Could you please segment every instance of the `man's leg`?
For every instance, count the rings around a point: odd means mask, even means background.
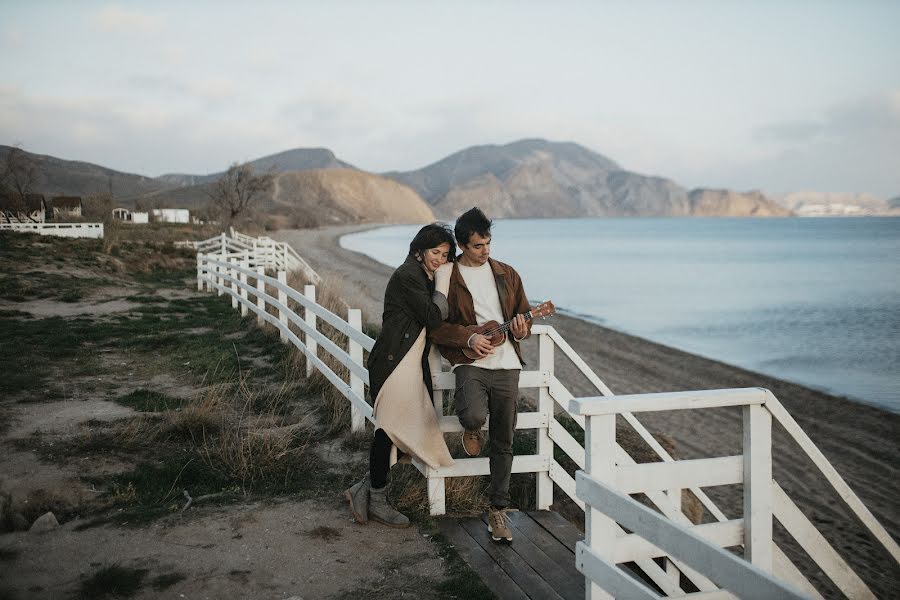
[[[488,415],[488,393],[490,381],[489,376],[491,372],[477,367],[467,366],[460,366],[455,369],[456,385],[454,400],[457,415],[463,428],[466,430],[463,435],[463,445],[467,454],[471,456],[477,456],[481,449],[481,429],[484,425]]]
[[[513,455],[512,448],[517,415],[517,409],[519,370],[498,370],[492,372],[493,376],[489,402],[490,421],[489,425],[490,447],[490,469],[491,473],[490,500],[492,506],[496,508],[506,508],[510,505],[509,486]]]

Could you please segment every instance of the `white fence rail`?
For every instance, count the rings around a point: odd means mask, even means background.
[[[102,223],[33,223],[22,222],[18,223],[0,223],[0,230],[9,230],[23,232],[37,233],[41,235],[48,235],[60,237],[102,239],[104,236],[104,227]]]
[[[779,590],[777,597],[822,596],[772,539],[773,519],[777,519],[848,598],[875,598],[869,589],[772,479],[772,419],[785,429],[865,526],[900,565],[900,549],[771,393],[760,388],[615,396],[553,328],[538,324],[531,329],[538,342],[538,365],[521,373],[519,387],[537,389],[537,409],[518,414],[517,429],[536,429],[537,444],[535,454],[514,456],[512,472],[536,474],[536,506],[543,511],[553,503],[554,484],[586,511],[587,538],[579,548],[579,568],[586,574],[588,598],[608,597],[607,592],[618,593],[631,583],[616,564],[632,562],[667,596],[690,596],[681,586],[682,575],[707,598],[745,597],[753,597],[753,590]],[[315,285],[307,285],[302,293],[287,286],[286,262],[272,258],[291,254],[240,234],[230,237],[223,235],[197,244],[197,288],[230,296],[233,307],[277,328],[283,342],[292,344],[306,356],[308,374],[318,369],[350,403],[352,428],[359,431],[373,415],[364,391],[369,379],[362,352],[371,349],[375,341],[362,332],[360,310],[349,309],[345,320],[315,302]],[[664,410],[703,410],[740,405],[744,413],[743,451],[741,455],[675,461],[638,420],[633,413]],[[414,461],[427,480],[431,514],[445,513],[445,479],[451,477],[489,474],[488,458],[463,458],[450,467],[435,469]],[[462,431],[457,417],[445,414],[445,394],[455,388],[455,377],[432,358],[435,409],[442,432]],[[603,396],[575,399],[553,372],[556,352],[573,363]],[[638,464],[615,440],[615,419],[621,416],[657,454],[659,462]],[[736,484],[744,485],[744,517],[730,520],[700,488]],[[656,537],[657,522],[628,521],[636,514],[626,495],[641,492],[670,523],[666,535],[683,543],[673,544]],[[681,490],[690,489],[716,521],[694,526],[681,510]],[[743,548],[745,570],[721,571],[734,562],[722,548]],[[584,471],[574,476],[555,460],[557,447]],[[347,340],[338,345],[319,330],[320,320],[341,333]],[[348,370],[346,378],[331,370],[320,356],[328,354]],[[566,415],[579,426],[571,431],[557,418]],[[606,503],[612,493],[626,500]],[[266,268],[275,271],[275,278],[265,273]]]

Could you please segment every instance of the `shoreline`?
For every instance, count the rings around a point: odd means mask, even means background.
[[[897,499],[900,493],[900,414],[666,346],[572,316],[558,314],[549,322],[615,394],[626,394],[748,387],[763,387],[771,390],[895,540],[900,536],[900,513]],[[778,427],[773,430],[773,475],[840,553],[872,587],[877,596],[900,587],[900,574],[887,552],[863,531],[825,480]],[[354,307],[363,308],[364,321],[380,324],[381,303],[387,281],[393,269],[361,254],[339,247],[340,236],[384,225],[379,223],[308,230],[281,230],[271,237],[290,243],[318,273],[332,282]],[[640,414],[640,420],[652,433],[665,435],[674,442],[678,459],[741,454],[741,412],[732,408],[703,411],[674,411]],[[575,397],[595,396],[599,393],[573,365],[557,351],[555,374]],[[742,496],[739,485],[706,490],[721,506],[741,506]],[[537,344],[527,342],[522,345],[525,361],[533,365],[537,356]]]

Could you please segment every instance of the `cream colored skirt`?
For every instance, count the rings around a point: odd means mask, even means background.
[[[424,327],[413,345],[387,379],[380,390],[374,405],[374,415],[377,426],[385,431],[393,443],[390,461],[392,467],[397,461],[397,448],[433,468],[454,464],[439,427],[433,404],[422,376],[421,362],[426,340]]]

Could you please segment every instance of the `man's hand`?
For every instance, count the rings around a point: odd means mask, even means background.
[[[522,339],[528,335],[529,331],[526,319],[523,314],[517,314],[510,323],[510,329],[513,335],[517,339]]]
[[[479,334],[474,334],[469,341],[469,346],[478,356],[480,359],[493,353],[493,346],[492,346],[489,338]]]

